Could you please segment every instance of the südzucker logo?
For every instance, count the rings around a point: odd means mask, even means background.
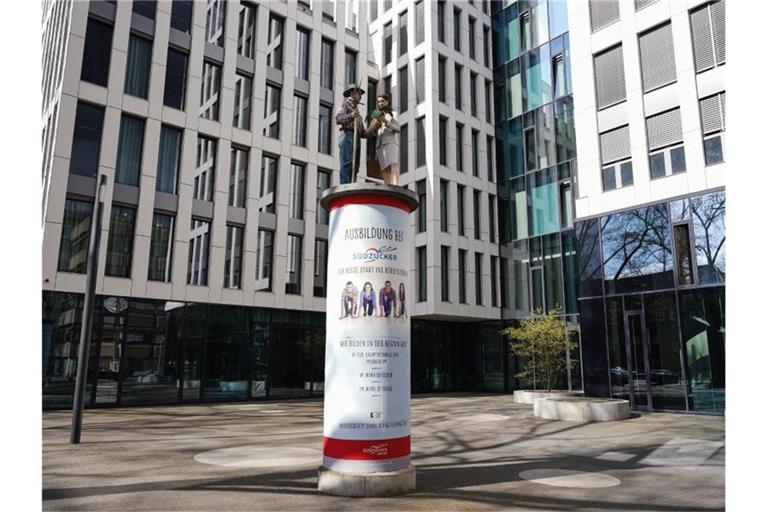
[[[352,253],[352,257],[353,261],[361,261],[365,264],[383,260],[388,261],[397,261],[397,253],[396,255],[397,248],[389,246],[382,246],[378,248],[372,247],[363,252]]]

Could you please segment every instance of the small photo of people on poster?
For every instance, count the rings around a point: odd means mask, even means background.
[[[370,281],[363,282],[361,290],[353,281],[347,281],[341,293],[341,306],[339,319],[372,317],[393,319],[408,318],[406,303],[406,288],[404,283],[400,282],[396,289],[390,280],[386,280],[379,289]]]

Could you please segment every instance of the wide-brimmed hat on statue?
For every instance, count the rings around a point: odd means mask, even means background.
[[[356,90],[360,91],[361,96],[365,94],[365,91],[361,88],[359,87],[355,84],[350,84],[343,92],[343,97],[349,97],[352,93],[352,92]]]

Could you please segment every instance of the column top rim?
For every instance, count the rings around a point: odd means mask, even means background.
[[[339,185],[327,189],[321,194],[320,203],[325,209],[329,210],[332,203],[342,198],[350,196],[373,196],[389,198],[403,201],[412,212],[418,207],[419,203],[418,195],[414,192],[402,186],[387,185],[367,182],[369,183],[354,183]]]

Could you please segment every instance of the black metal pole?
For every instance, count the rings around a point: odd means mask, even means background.
[[[86,382],[88,370],[89,353],[92,331],[92,320],[98,262],[104,189],[106,188],[106,176],[101,175],[97,187],[93,215],[91,220],[86,279],[86,288],[82,316],[75,389],[73,401],[72,420],[70,439],[71,445],[80,443],[84,399]]]

